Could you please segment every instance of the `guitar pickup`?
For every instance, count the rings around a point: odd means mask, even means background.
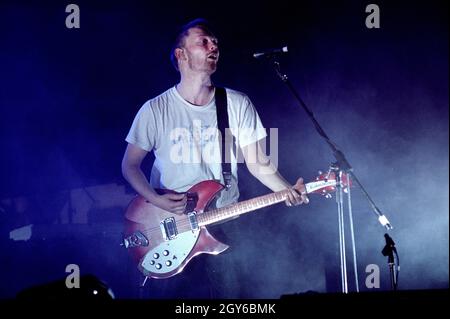
[[[171,240],[177,237],[178,233],[176,225],[176,222],[174,217],[164,219],[160,224],[160,226],[163,236],[164,240]]]
[[[187,213],[189,221],[192,230],[198,230],[199,228],[197,219],[195,210],[194,212]]]

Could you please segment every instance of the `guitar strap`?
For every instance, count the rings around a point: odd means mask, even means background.
[[[227,107],[227,96],[225,88],[221,87],[215,87],[215,96],[217,119],[218,128],[221,134],[220,135],[221,139],[220,141],[222,146],[220,150],[221,154],[222,172],[224,178],[225,186],[227,190],[231,187],[231,179],[232,175],[231,170],[231,159],[230,152],[233,152],[234,138],[229,128],[229,121]]]

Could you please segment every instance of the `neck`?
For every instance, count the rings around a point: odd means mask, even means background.
[[[209,75],[204,74],[200,75],[186,74],[182,74],[181,79],[179,83],[176,87],[179,94],[187,101],[194,105],[203,106],[209,103],[212,99],[214,91],[214,87],[212,83]]]

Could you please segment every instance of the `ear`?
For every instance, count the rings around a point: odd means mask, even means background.
[[[185,57],[184,49],[180,48],[176,48],[174,53],[176,58],[179,60],[181,59],[186,60],[186,55]]]

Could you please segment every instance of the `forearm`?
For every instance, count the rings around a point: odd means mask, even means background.
[[[274,192],[289,188],[293,186],[283,177],[272,163],[269,162],[265,164],[259,163],[255,163],[247,165],[248,168],[251,174],[256,178],[263,184]]]
[[[150,185],[142,170],[139,166],[135,165],[122,165],[122,173],[125,179],[126,179],[136,192],[151,202],[153,202],[157,195],[154,189]]]

